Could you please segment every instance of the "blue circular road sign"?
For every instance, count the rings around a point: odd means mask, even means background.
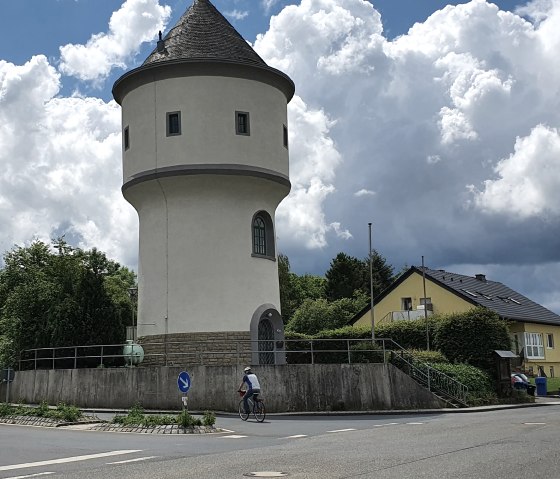
[[[182,371],[179,375],[177,381],[178,387],[181,392],[186,393],[187,393],[189,389],[191,384],[191,380],[189,375],[186,371]]]

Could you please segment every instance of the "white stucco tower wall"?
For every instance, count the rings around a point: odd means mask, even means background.
[[[294,85],[286,75],[266,65],[208,0],[195,0],[142,66],[123,75],[114,85],[113,95],[122,108],[123,142],[123,194],[139,214],[138,337],[149,337],[182,333],[243,332],[257,340],[261,320],[272,322],[275,341],[283,339],[280,305],[274,217],[277,206],[290,191],[287,134],[287,104],[294,94]]]

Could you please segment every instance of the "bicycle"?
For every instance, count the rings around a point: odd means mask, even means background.
[[[263,399],[259,397],[259,393],[254,393],[252,398],[248,398],[248,402],[249,408],[252,412],[257,422],[263,422],[266,415],[264,401]],[[244,402],[242,398],[239,403],[239,415],[242,420],[246,421],[251,413],[245,413]],[[241,397],[243,397],[245,392],[243,391],[239,391]]]

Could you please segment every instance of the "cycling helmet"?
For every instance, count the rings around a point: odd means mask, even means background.
[[[247,373],[247,372],[251,372],[251,367],[246,367],[245,369],[244,367],[244,372]]]

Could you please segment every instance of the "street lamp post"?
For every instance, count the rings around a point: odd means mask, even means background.
[[[424,306],[424,314],[426,330],[426,348],[428,352],[430,349],[429,332],[429,328],[428,315],[427,306],[426,289],[425,274],[424,257],[422,254],[422,268],[423,284]]]
[[[369,257],[370,279],[370,305],[371,319],[371,323],[372,343],[375,339],[374,324],[375,324],[374,317],[374,312],[373,289],[373,266],[372,243],[372,223],[368,223],[369,233]]]
[[[128,289],[132,305],[132,337],[133,341],[136,341],[137,337],[136,327],[135,322],[135,314],[136,304],[138,293],[138,289],[137,287],[133,287]]]

